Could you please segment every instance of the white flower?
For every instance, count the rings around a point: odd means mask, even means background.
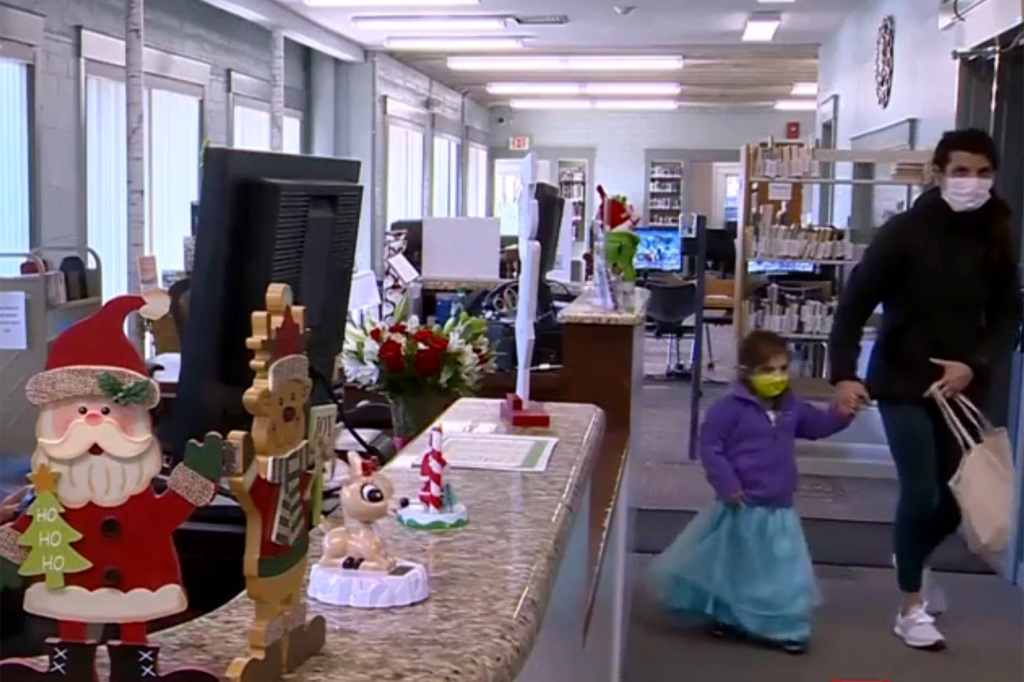
[[[379,378],[380,371],[377,363],[380,346],[367,335],[363,340],[362,353],[358,354],[354,345],[346,350],[343,357],[343,365],[346,377],[350,381],[364,387],[376,384]],[[361,357],[353,357],[354,353]]]

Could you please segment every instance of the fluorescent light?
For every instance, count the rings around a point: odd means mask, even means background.
[[[594,100],[594,108],[606,110],[674,110],[678,107],[678,103],[673,100]]]
[[[449,69],[465,71],[508,71],[539,72],[579,71],[657,71],[678,70],[683,67],[683,58],[679,56],[574,56],[568,57],[546,56],[524,56],[511,58],[507,57],[448,57],[447,64]]]
[[[593,101],[582,99],[527,99],[525,100],[511,100],[510,105],[511,109],[530,110],[553,109],[568,110],[593,109]]]
[[[742,37],[742,41],[753,42],[768,42],[773,39],[781,23],[781,18],[778,13],[761,12],[751,14],[747,21]]]
[[[801,97],[813,97],[818,95],[818,84],[813,82],[798,82],[793,85],[790,95]]]
[[[397,16],[390,17],[377,16],[373,17],[354,17],[351,22],[360,30],[384,32],[393,31],[401,32],[406,31],[433,32],[443,33],[449,31],[477,31],[498,30],[506,28],[507,19],[503,17],[483,17],[465,16],[459,17],[427,16],[419,17]]]
[[[583,86],[583,94],[600,96],[647,95],[667,95],[672,96],[677,95],[682,91],[679,83],[587,83]]]
[[[500,95],[578,95],[582,93],[582,85],[575,83],[513,83],[488,83],[486,89],[489,94]]]
[[[590,95],[594,96],[663,95],[675,96],[681,92],[681,86],[677,83],[584,83],[518,82],[502,83],[487,83],[487,92],[496,95]]]
[[[791,99],[784,99],[775,102],[774,109],[781,111],[817,111],[817,104],[815,100]]]
[[[761,4],[792,4],[797,0],[757,0]]]
[[[418,51],[447,52],[467,50],[504,50],[521,48],[523,44],[523,38],[499,37],[411,37],[389,38],[384,41],[384,47],[390,50],[403,51]]]
[[[311,7],[334,8],[362,8],[403,7],[415,6],[420,8],[427,7],[472,6],[479,5],[479,0],[303,0],[306,5]]]
[[[515,99],[510,102],[511,109],[530,110],[589,110],[593,109],[606,110],[660,110],[664,111],[677,109],[678,103],[673,100],[600,100],[578,99]]]

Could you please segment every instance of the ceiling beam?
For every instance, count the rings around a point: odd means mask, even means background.
[[[280,28],[288,39],[343,61],[352,62],[365,62],[365,50],[355,42],[320,25],[284,6],[272,0],[202,0],[208,4],[269,29]]]

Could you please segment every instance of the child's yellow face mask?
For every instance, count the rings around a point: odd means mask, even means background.
[[[783,394],[787,389],[789,385],[789,375],[782,373],[776,373],[760,373],[751,375],[748,380],[751,388],[760,398],[773,399]]]

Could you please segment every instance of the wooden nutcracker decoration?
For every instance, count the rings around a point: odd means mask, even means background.
[[[253,333],[246,346],[255,353],[250,365],[256,374],[253,384],[242,397],[247,411],[254,416],[251,433],[232,431],[227,439],[236,457],[230,467],[229,486],[247,515],[247,526],[244,565],[247,593],[255,604],[255,620],[250,630],[250,655],[235,660],[228,669],[228,678],[242,682],[273,682],[293,671],[323,648],[327,627],[322,617],[307,619],[303,590],[311,524],[311,495],[316,463],[307,438],[307,404],[312,388],[305,348],[304,308],[292,305],[291,289],[286,285],[270,284],[266,295],[267,310],[252,313]]]
[[[147,622],[186,611],[187,605],[172,534],[197,508],[213,500],[223,463],[223,440],[210,433],[202,443],[190,441],[183,462],[172,471],[165,491],[157,493],[151,485],[164,464],[160,445],[153,433],[149,411],[159,403],[159,386],[147,376],[144,361],[122,331],[128,314],[137,311],[145,317],[157,317],[166,310],[163,291],[112,298],[95,314],[68,328],[52,342],[44,372],[31,378],[25,387],[30,401],[39,407],[36,449],[32,457],[34,499],[21,516],[0,528],[0,552],[5,586],[19,575],[30,580],[24,596],[24,611],[58,621],[58,636],[47,641],[48,660],[45,666],[22,660],[0,661],[0,674],[5,682],[64,680],[94,681],[97,643],[88,638],[89,624],[119,625],[119,637],[107,644],[111,665],[110,682],[133,682],[144,679],[180,682],[213,682],[218,676],[200,670],[180,669],[161,674],[157,665],[158,648],[147,642]]]
[[[411,528],[426,530],[444,530],[461,527],[468,523],[468,513],[465,506],[457,500],[450,482],[446,480],[447,463],[443,454],[443,434],[440,426],[434,426],[430,431],[428,437],[428,447],[421,457],[420,464],[420,477],[421,485],[418,504],[411,504],[398,511],[398,521]]]

